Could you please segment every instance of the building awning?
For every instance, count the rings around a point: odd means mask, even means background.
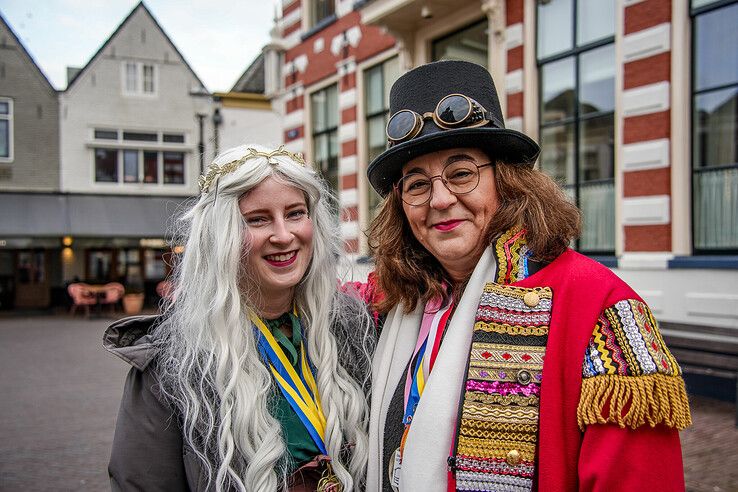
[[[11,193],[0,193],[0,237],[56,237],[65,236],[92,237],[167,237],[175,218],[183,212],[188,197],[169,197],[61,194]]]

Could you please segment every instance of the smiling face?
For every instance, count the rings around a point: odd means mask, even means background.
[[[430,201],[421,206],[412,206],[403,202],[403,209],[414,236],[439,262],[455,282],[463,281],[471,274],[486,246],[485,236],[484,232],[499,205],[492,166],[479,169],[480,177],[478,186],[471,192],[461,195],[455,195],[449,191],[439,179],[432,179],[432,195]],[[436,176],[441,174],[445,166],[453,162],[464,161],[480,166],[489,163],[491,159],[481,150],[468,148],[437,151],[414,159],[403,166],[402,172],[403,176],[413,172],[422,172],[430,176]]]
[[[240,211],[248,227],[246,232],[250,245],[246,263],[249,273],[258,283],[261,297],[265,302],[279,299],[292,298],[293,289],[304,276],[312,257],[313,222],[309,215],[304,192],[295,187],[270,177],[242,196],[238,202]]]

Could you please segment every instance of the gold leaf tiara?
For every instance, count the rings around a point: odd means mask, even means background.
[[[207,193],[215,180],[221,176],[235,171],[248,160],[253,158],[262,157],[266,158],[269,164],[275,165],[278,163],[272,160],[275,156],[285,156],[301,166],[306,166],[305,161],[301,153],[288,152],[283,145],[277,149],[270,152],[259,151],[249,147],[246,154],[237,160],[229,162],[223,165],[211,164],[208,168],[206,172],[199,177],[198,181],[201,193]]]

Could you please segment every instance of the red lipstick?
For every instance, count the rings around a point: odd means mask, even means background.
[[[434,228],[444,232],[452,230],[462,223],[462,220],[448,220],[450,221],[441,222],[433,225]]]

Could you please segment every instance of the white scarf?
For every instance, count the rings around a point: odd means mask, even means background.
[[[447,488],[447,460],[455,430],[461,386],[465,378],[464,371],[469,352],[477,307],[485,283],[494,281],[496,269],[493,247],[487,247],[475,268],[449,325],[413,419],[404,449],[400,480],[401,491],[445,492]],[[382,483],[388,473],[383,462],[383,438],[387,411],[392,397],[412,355],[419,332],[424,306],[420,305],[411,313],[405,314],[402,303],[389,312],[373,359],[369,455],[367,479],[367,491],[381,491]]]

